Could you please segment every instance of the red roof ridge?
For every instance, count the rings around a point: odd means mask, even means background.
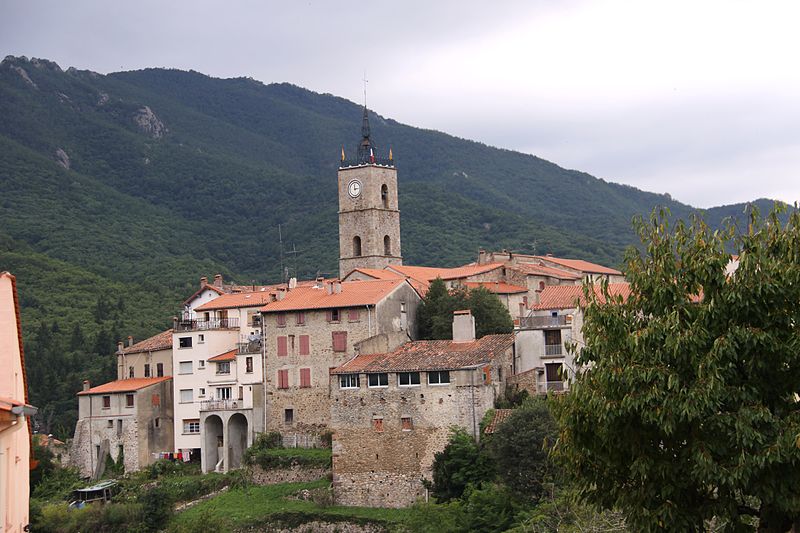
[[[164,350],[172,348],[172,338],[173,328],[169,329],[138,342],[130,346],[124,347],[119,353],[124,355],[136,353],[149,352]]]

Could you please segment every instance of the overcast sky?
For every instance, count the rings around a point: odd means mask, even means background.
[[[655,192],[667,192],[679,200],[702,208],[766,197],[792,202],[800,200],[800,58],[800,2],[746,1],[534,1],[358,2],[174,1],[76,1],[2,0],[0,4],[0,53],[52,59],[65,68],[73,66],[103,73],[149,67],[192,69],[217,77],[249,76],[267,83],[284,81],[362,102],[364,71],[368,80],[368,107],[398,121],[536,155],[566,167]]]

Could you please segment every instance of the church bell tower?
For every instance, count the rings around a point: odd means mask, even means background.
[[[397,174],[391,150],[386,159],[378,157],[377,147],[371,139],[367,107],[363,109],[362,138],[357,148],[356,159],[347,159],[343,148],[338,177],[340,258],[339,271],[342,278],[356,268],[382,269],[389,265],[402,265],[400,234],[400,213],[398,207]]]

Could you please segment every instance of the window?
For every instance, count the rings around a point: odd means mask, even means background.
[[[181,337],[183,338],[179,338],[179,348],[191,348],[192,346],[192,337]]]
[[[541,291],[545,289],[545,283],[544,281],[540,281],[539,284],[539,290]]]
[[[433,385],[440,385],[449,384],[450,380],[449,371],[428,371],[428,384]]]
[[[388,188],[386,184],[383,184],[381,188],[381,199],[383,206],[384,210],[389,208],[389,201]]]
[[[287,356],[288,352],[287,343],[287,336],[277,336],[277,356]]]
[[[360,385],[359,376],[358,374],[344,374],[339,377],[340,384],[340,388],[345,389],[352,389],[359,388]]]
[[[368,374],[368,386],[372,388],[377,387],[388,387],[388,373],[374,373],[372,374]]]
[[[200,434],[200,424],[199,419],[183,419],[183,434]]]
[[[291,354],[295,354],[295,335],[289,335],[288,338],[288,349]]]
[[[310,355],[310,339],[308,335],[299,335],[299,355]]]
[[[217,365],[216,374],[221,375],[226,375],[230,374],[230,362],[228,361],[224,361],[222,362],[217,362]]]
[[[383,432],[383,419],[381,418],[376,418],[374,419],[373,420],[373,426],[376,432]]]
[[[295,316],[295,321],[296,325],[305,325],[305,314],[302,312],[297,312]]]
[[[305,388],[311,387],[311,368],[300,368],[300,387]]]
[[[403,372],[398,374],[398,386],[413,386],[420,385],[420,376],[419,372]]]
[[[401,427],[403,431],[409,431],[413,429],[413,422],[411,417],[401,417]]]
[[[154,426],[155,428],[159,428],[160,426],[160,418],[156,417],[154,420]]]
[[[198,391],[198,396],[200,397],[204,397],[205,395],[205,388],[199,388]]]
[[[126,394],[126,407],[130,408],[134,406],[134,394]]]
[[[285,327],[286,325],[286,314],[284,313],[278,313],[276,316],[276,323],[278,327]]]
[[[121,419],[117,419],[117,434],[120,435],[122,434],[123,424],[123,420]]]
[[[231,387],[217,387],[216,390],[216,396],[218,400],[231,400]]]
[[[159,407],[160,405],[160,394],[155,393],[151,395],[151,403],[153,407]]]
[[[129,378],[133,378],[135,377],[134,368],[135,367],[131,366],[129,368]]]
[[[355,236],[353,239],[353,256],[357,257],[362,255],[362,253],[361,240],[359,236]]]
[[[205,360],[199,360],[198,363],[198,367],[202,369],[203,368],[205,367]]]
[[[278,389],[288,389],[289,386],[288,381],[288,369],[286,370],[278,370]]]
[[[347,349],[347,331],[339,331],[337,332],[332,332],[332,348],[334,352],[345,352]]]
[[[545,330],[545,355],[552,356],[562,355],[562,345],[561,330]]]
[[[164,376],[164,372],[163,363],[157,363],[156,367],[157,377],[162,377]]]
[[[181,389],[179,395],[180,393],[180,403],[189,403],[193,402],[193,390],[191,389]]]
[[[348,319],[350,322],[354,322],[359,321],[360,317],[360,314],[359,309],[349,309],[348,312]]]
[[[107,422],[107,427],[109,428],[113,428],[114,424],[114,423],[113,419],[109,419]]]
[[[102,408],[104,409],[108,409],[112,406],[110,404],[111,402],[111,397],[108,395],[102,397]]]
[[[293,409],[289,408],[288,408],[284,410],[284,418],[285,424],[292,424],[294,420],[294,416]]]
[[[151,377],[150,368],[150,364],[145,364],[144,367],[144,377],[147,378]]]
[[[204,343],[204,334],[199,334],[198,337],[198,343],[200,344]],[[209,320],[208,315],[208,313],[206,313],[206,320]],[[191,346],[191,343],[190,344]]]
[[[391,255],[391,240],[389,236],[385,234],[384,239],[384,255],[389,256]]]
[[[179,362],[179,374],[192,374],[192,362],[190,361],[183,361]]]
[[[246,366],[246,370],[245,368],[246,373],[253,373],[253,358],[252,356],[248,356],[245,360]]]

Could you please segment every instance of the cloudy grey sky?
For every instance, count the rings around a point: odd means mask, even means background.
[[[52,59],[61,65],[106,72],[153,67],[192,69],[218,77],[249,76],[268,83],[284,81],[361,102],[363,71],[367,71],[369,107],[398,121],[533,154],[567,167],[655,192],[667,192],[679,200],[702,208],[766,197],[792,202],[800,200],[800,69],[798,65],[800,2],[709,0],[486,1],[332,2],[107,0],[85,1],[0,0],[0,53]]]

